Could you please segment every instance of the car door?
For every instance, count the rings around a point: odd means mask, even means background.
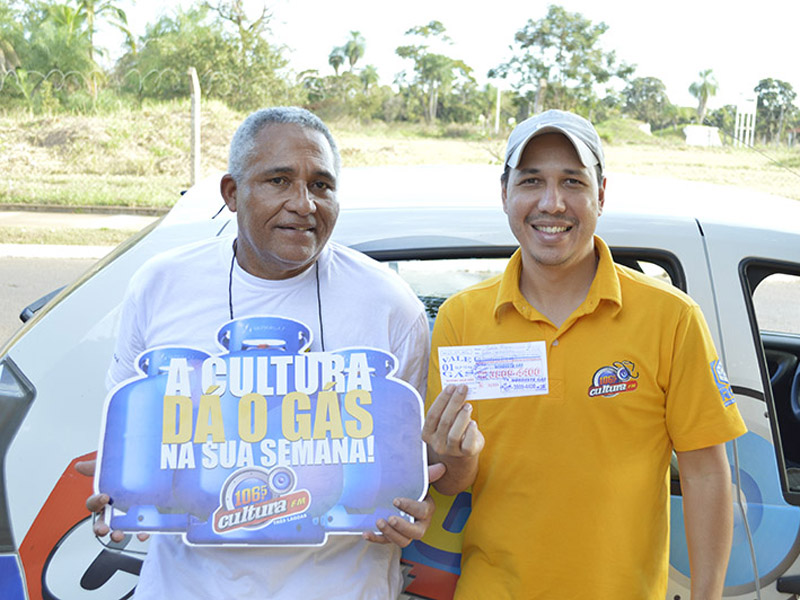
[[[800,369],[800,232],[782,228],[796,226],[797,221],[774,219],[769,229],[744,228],[723,224],[703,223],[708,248],[709,264],[714,277],[719,318],[723,325],[721,334],[732,387],[749,430],[739,441],[737,457],[741,477],[734,488],[741,499],[741,513],[737,515],[731,564],[738,569],[732,580],[736,590],[762,599],[785,598],[800,592],[800,480]],[[743,539],[752,545],[751,557],[744,550]],[[753,565],[753,576],[746,570]]]

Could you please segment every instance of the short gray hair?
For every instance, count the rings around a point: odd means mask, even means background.
[[[315,115],[306,109],[290,106],[281,106],[262,109],[252,113],[240,124],[231,141],[229,152],[228,170],[235,181],[240,181],[244,173],[248,160],[256,150],[256,137],[264,127],[270,124],[294,124],[317,131],[323,134],[328,142],[333,153],[335,173],[338,177],[341,167],[341,157],[336,143],[328,127]]]

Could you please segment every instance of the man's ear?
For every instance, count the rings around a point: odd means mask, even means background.
[[[508,213],[507,208],[507,182],[503,183],[502,181],[501,184],[501,196],[503,209],[506,214]]]
[[[604,206],[605,195],[606,183],[607,180],[604,176],[602,183],[599,187],[598,192],[598,217],[602,214]]]
[[[222,177],[220,184],[220,192],[228,208],[232,212],[236,212],[237,208],[237,187],[236,182],[231,174],[227,173]]]

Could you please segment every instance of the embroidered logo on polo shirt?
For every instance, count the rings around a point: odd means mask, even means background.
[[[735,403],[735,401],[728,377],[720,360],[711,361],[710,366],[714,379],[723,402],[723,406],[727,407]]]
[[[592,379],[592,384],[588,389],[588,393],[589,397],[613,397],[621,393],[632,391],[636,389],[638,385],[637,379],[639,375],[634,364],[630,361],[624,360],[622,361],[616,361],[609,366],[602,367],[595,372]]]

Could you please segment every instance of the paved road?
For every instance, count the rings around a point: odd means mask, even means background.
[[[0,320],[0,346],[23,324],[18,318],[22,309],[42,296],[57,288],[72,282],[96,262],[96,258],[22,258],[0,257]]]
[[[91,246],[42,246],[30,244],[0,244],[0,346],[20,327],[19,314],[24,307],[53,290],[71,282],[83,273],[98,259],[106,254],[111,248]],[[0,210],[0,226],[28,228],[116,229],[137,230],[146,226],[158,217],[153,216],[91,213],[53,213],[34,211],[10,211]]]

